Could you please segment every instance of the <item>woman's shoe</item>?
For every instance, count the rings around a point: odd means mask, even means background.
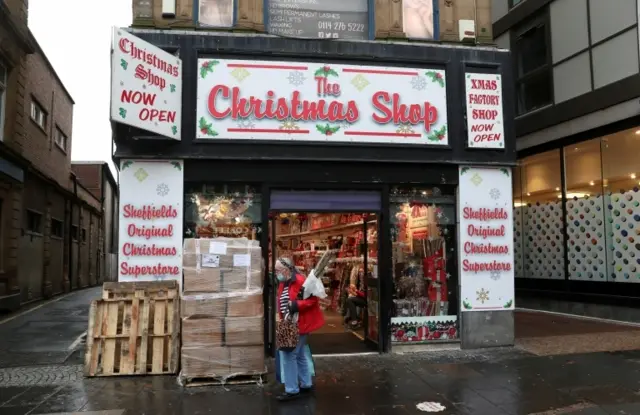
[[[300,393],[294,394],[287,393],[283,393],[283,394],[277,396],[276,398],[277,400],[282,402],[294,400],[299,398],[300,397]]]
[[[310,394],[314,392],[314,387],[312,386],[310,387],[301,387],[299,388],[300,392],[300,394]]]

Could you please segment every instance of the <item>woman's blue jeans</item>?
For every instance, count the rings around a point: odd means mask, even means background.
[[[307,388],[312,387],[312,380],[310,370],[311,362],[308,361],[308,357],[305,351],[305,346],[307,342],[308,335],[300,335],[298,343],[295,349],[289,352],[281,351],[281,357],[284,374],[285,392],[291,394],[296,394],[300,392],[300,387]]]

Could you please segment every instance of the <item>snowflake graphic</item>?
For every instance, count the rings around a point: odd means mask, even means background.
[[[414,132],[414,131],[411,126],[412,125],[406,124],[400,124],[399,128],[396,131],[396,133],[405,134],[413,134]]]
[[[416,90],[423,90],[426,88],[427,84],[426,79],[420,76],[416,76],[411,79],[411,84],[413,89]]]
[[[247,208],[252,206],[253,205],[253,201],[250,199],[246,199],[244,203]]]
[[[299,130],[300,128],[293,119],[288,119],[284,121],[283,121],[279,128],[282,130],[288,131]]]
[[[238,128],[247,129],[253,129],[255,128],[255,124],[253,120],[253,118],[247,118],[243,119],[240,119],[237,124]]]
[[[444,215],[443,214],[441,211],[436,214],[436,215],[438,219],[442,219]]]
[[[158,195],[163,197],[167,195],[168,194],[170,190],[167,184],[163,183],[157,185],[156,192]]]
[[[489,193],[491,198],[494,200],[498,200],[500,198],[501,194],[500,190],[496,188],[492,188]]]
[[[481,289],[476,291],[477,297],[477,301],[479,301],[483,304],[490,299],[489,295],[489,291],[488,291],[483,288]]]
[[[493,270],[495,271],[491,271],[490,275],[491,279],[493,279],[495,281],[499,280],[501,277],[501,272],[497,270]]]
[[[287,78],[288,79],[290,84],[296,86],[300,86],[305,83],[304,82],[306,79],[303,72],[299,71],[292,71]]]

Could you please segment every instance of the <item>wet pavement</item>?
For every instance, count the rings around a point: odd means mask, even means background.
[[[0,415],[83,413],[87,415],[177,414],[360,415],[422,414],[418,404],[429,402],[445,407],[439,414],[483,415],[520,414],[552,415],[569,414],[640,414],[640,350],[630,350],[589,353],[537,355],[518,347],[476,351],[444,350],[416,354],[317,358],[316,394],[294,402],[280,403],[274,399],[281,389],[270,378],[267,384],[223,387],[182,388],[174,377],[84,378],[82,374],[82,344],[69,352],[64,360],[57,357],[37,358],[37,354],[59,353],[61,349],[70,348],[86,325],[86,319],[80,324],[84,302],[97,295],[100,290],[79,292],[6,323],[0,322],[0,354],[6,352],[15,357],[32,356],[33,361],[0,361]],[[54,326],[38,333],[39,340],[32,340],[26,322],[37,323],[39,319],[54,324],[63,309],[70,313],[69,327]],[[536,332],[527,339],[550,339],[564,336],[562,329],[549,336]],[[21,351],[18,339],[6,340],[17,329],[25,348]],[[595,334],[590,326],[578,333],[570,332],[569,336]],[[596,330],[596,334],[629,332],[616,327],[610,331]]]

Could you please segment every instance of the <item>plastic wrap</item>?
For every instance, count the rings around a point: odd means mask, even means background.
[[[181,299],[182,327],[182,347],[181,352],[182,368],[181,379],[214,378],[224,380],[232,376],[261,374],[265,372],[264,343],[264,324],[262,252],[258,243],[244,238],[214,238],[210,239],[186,239],[184,243],[184,292]]]

